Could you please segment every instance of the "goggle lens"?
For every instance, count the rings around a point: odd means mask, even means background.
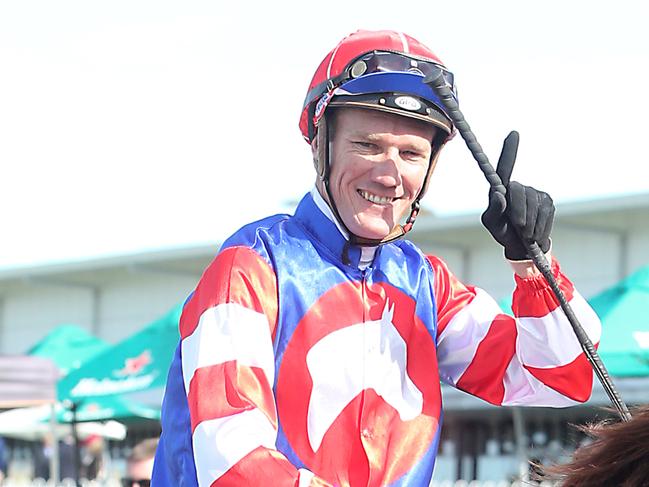
[[[360,57],[351,63],[347,71],[349,77],[353,79],[363,75],[382,72],[405,72],[414,73],[426,77],[441,70],[447,85],[456,96],[457,94],[454,81],[454,75],[443,66],[435,62],[423,60],[408,56],[400,53],[377,51],[373,51]]]

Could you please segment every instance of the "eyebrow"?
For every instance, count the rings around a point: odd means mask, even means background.
[[[361,132],[353,132],[349,134],[348,139],[353,142],[359,140],[370,142],[379,142],[382,140],[381,136],[373,133],[368,134]],[[420,145],[416,143],[407,143],[401,150],[410,150],[416,152],[425,152],[429,148],[424,143]]]
[[[375,142],[381,140],[379,135],[373,134],[369,134],[361,132],[353,132],[349,134],[347,138],[352,141],[358,139]]]

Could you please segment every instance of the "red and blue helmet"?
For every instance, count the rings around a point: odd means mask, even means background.
[[[454,127],[439,97],[424,80],[429,75],[441,73],[452,93],[456,96],[453,76],[433,52],[414,38],[396,31],[371,31],[359,30],[344,38],[333,50],[328,53],[318,67],[310,84],[302,110],[299,126],[306,141],[312,144],[317,137],[317,152],[314,156],[314,165],[327,193],[330,206],[337,220],[348,232],[352,243],[367,245],[378,245],[400,238],[411,229],[419,211],[419,202],[425,193],[437,158],[441,149],[454,133]],[[380,240],[368,240],[352,234],[346,226],[339,213],[329,185],[329,140],[325,113],[329,107],[355,107],[382,111],[421,120],[438,128],[431,144],[431,157],[425,177],[405,224],[397,224],[387,236]]]
[[[309,86],[301,114],[299,126],[304,137],[309,143],[313,142],[318,124],[328,107],[347,106],[379,110],[422,120],[434,125],[443,131],[445,141],[455,132],[452,122],[438,96],[422,79],[434,70],[441,70],[448,85],[455,94],[453,75],[445,67],[439,58],[428,48],[415,39],[403,33],[392,31],[371,31],[359,30],[346,37],[325,57],[318,67]]]

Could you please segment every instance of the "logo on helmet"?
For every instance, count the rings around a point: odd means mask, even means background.
[[[315,108],[313,120],[313,124],[317,126],[325,111],[325,110],[333,96],[333,91],[329,91],[323,95],[318,102]]]
[[[421,103],[416,99],[410,96],[400,96],[394,99],[394,103],[401,108],[410,111],[417,111],[421,109]]]

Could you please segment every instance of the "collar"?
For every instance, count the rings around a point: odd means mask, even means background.
[[[319,243],[328,249],[338,261],[343,262],[342,258],[348,239],[348,234],[338,223],[331,210],[315,186],[306,194],[299,204],[295,212],[295,217]],[[349,254],[350,266],[363,270],[372,263],[377,247],[349,246]]]
[[[320,193],[316,186],[311,189],[310,194],[314,202],[318,208],[329,220],[335,224],[338,230],[345,239],[345,240],[349,240],[349,235],[347,231],[343,228],[335,217],[332,210],[328,204],[324,199]]]

